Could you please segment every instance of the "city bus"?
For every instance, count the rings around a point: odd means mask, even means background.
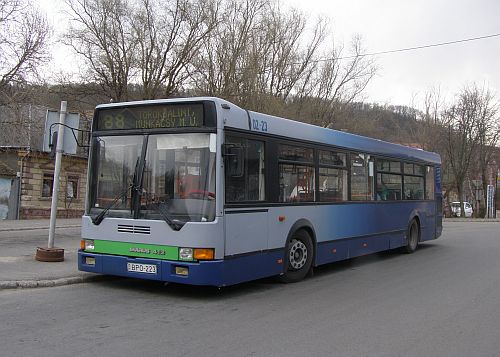
[[[92,125],[85,212],[82,218],[82,240],[78,255],[78,266],[81,271],[167,282],[221,287],[276,275],[282,282],[296,282],[306,277],[314,267],[368,254],[397,248],[406,253],[413,253],[421,242],[438,238],[442,231],[441,159],[438,154],[243,109],[225,100],[209,97],[197,97],[104,104],[96,107]]]

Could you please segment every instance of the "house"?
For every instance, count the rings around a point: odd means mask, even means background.
[[[43,151],[44,135],[47,130],[45,122],[48,108],[44,106],[16,103],[9,105],[0,106],[0,219],[15,219],[48,218],[50,214],[54,176],[55,159],[51,158],[50,154]],[[79,217],[83,214],[85,198],[87,165],[87,148],[78,146],[75,154],[62,156],[62,166],[60,175],[57,217]],[[82,142],[86,136],[85,132],[89,127],[89,121],[79,121],[79,131],[75,134]]]
[[[0,148],[0,169],[3,174],[0,175],[0,187],[7,187],[9,182],[11,188],[8,193],[10,200],[0,199],[0,204],[6,205],[3,209],[9,214],[3,214],[0,218],[23,219],[50,218],[50,214],[54,177],[54,170],[55,160],[51,158],[49,153],[25,148]],[[63,218],[73,218],[80,217],[84,211],[86,184],[87,158],[75,155],[63,155],[60,175],[57,216]],[[15,166],[11,164],[15,161]]]

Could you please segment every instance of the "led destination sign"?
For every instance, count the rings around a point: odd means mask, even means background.
[[[97,124],[97,130],[145,129],[156,129],[194,127],[200,127],[204,125],[203,104],[176,104],[174,105],[155,105],[120,108],[101,109],[98,113]]]

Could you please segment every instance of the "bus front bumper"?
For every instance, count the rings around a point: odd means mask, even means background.
[[[95,273],[120,276],[132,278],[144,279],[195,285],[202,285],[222,287],[242,282],[280,274],[283,272],[283,251],[264,252],[233,259],[229,259],[208,261],[190,262],[130,257],[86,252],[79,249],[78,254],[78,270]],[[137,267],[153,268],[146,272],[130,271]]]

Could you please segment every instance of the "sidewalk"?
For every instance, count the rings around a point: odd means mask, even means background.
[[[80,231],[81,219],[56,219],[55,246],[65,249],[65,260],[61,262],[40,262],[35,259],[36,247],[47,247],[48,236],[50,221],[46,220],[0,220],[0,289],[27,288],[58,286],[96,280],[106,278],[98,275],[79,271],[77,265],[77,251],[80,245],[81,235]]]
[[[494,218],[486,218],[488,219],[482,218],[467,218],[455,217],[449,218],[443,217],[443,222],[462,222],[481,223],[500,222],[500,217]]]
[[[50,219],[38,219],[36,220],[0,220],[0,232],[11,231],[29,230],[42,229],[49,229],[50,225]],[[77,228],[81,227],[81,218],[74,218],[70,219],[56,219],[56,228]]]

